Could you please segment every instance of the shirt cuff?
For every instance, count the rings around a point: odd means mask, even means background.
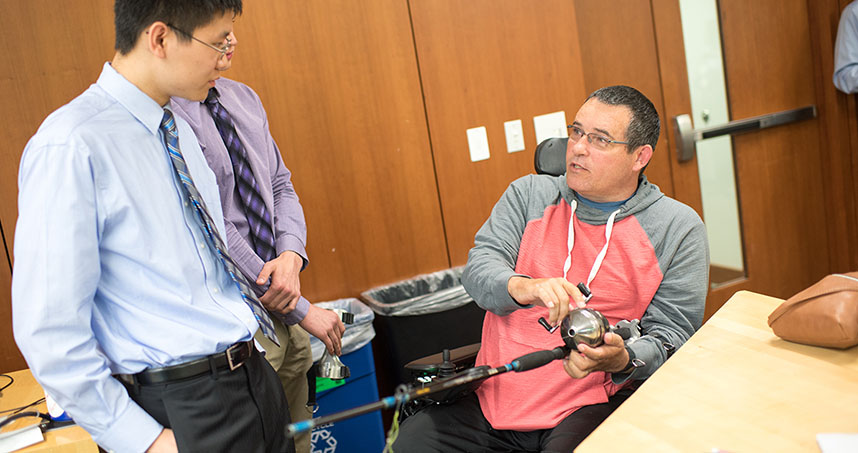
[[[273,313],[286,325],[294,325],[300,323],[306,316],[309,310],[310,302],[302,296],[299,299],[294,310],[285,315],[278,313]]]
[[[275,243],[276,250],[278,251],[278,255],[286,251],[292,251],[301,256],[303,262],[301,270],[303,271],[308,264],[308,259],[304,244],[297,236],[289,234],[283,234],[276,238]]]
[[[132,402],[127,407],[110,425],[107,429],[94,438],[96,443],[110,452],[117,451],[146,451],[160,434],[164,428],[138,405]]]
[[[534,304],[521,304],[510,295],[509,290],[509,280],[515,277],[530,278],[530,276],[519,274],[511,271],[508,275],[503,275],[500,280],[503,284],[503,292],[499,291],[498,300],[505,301],[505,310],[511,313],[519,309],[525,309],[532,308]]]

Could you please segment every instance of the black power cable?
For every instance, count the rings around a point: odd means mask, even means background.
[[[1,387],[0,388],[0,393],[7,388],[12,385],[13,382],[14,384],[14,378],[12,378],[12,376],[4,374],[2,374],[1,376],[9,379],[9,382],[4,385]]]
[[[0,414],[6,413],[8,412],[17,413],[42,403],[43,402],[45,402],[45,398],[41,398],[31,403],[24,406],[9,409],[1,411],[0,410]]]
[[[46,422],[52,421],[49,415],[34,411],[27,411],[25,412],[21,412],[10,416],[0,421],[0,428],[1,428],[15,420],[26,417],[37,417],[41,418]]]

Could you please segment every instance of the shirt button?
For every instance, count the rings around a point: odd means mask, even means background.
[[[213,291],[213,293],[217,294],[219,291],[219,289],[218,288],[214,288]]]
[[[201,249],[205,249],[206,247],[205,243],[201,242],[200,244],[199,242],[199,246]]]

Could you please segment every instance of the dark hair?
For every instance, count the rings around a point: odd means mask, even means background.
[[[206,25],[214,19],[217,14],[222,14],[231,11],[237,15],[242,12],[242,0],[116,0],[114,5],[116,38],[115,49],[124,55],[130,52],[136,44],[138,38],[144,29],[156,21],[161,21],[185,32],[192,33],[198,28]],[[191,37],[179,32],[180,39],[189,41]]]
[[[605,104],[627,106],[633,115],[626,132],[626,139],[629,152],[632,152],[640,146],[650,144],[654,150],[657,142],[660,130],[660,121],[658,113],[650,100],[636,89],[628,86],[619,85],[601,88],[592,93],[586,100],[594,98]]]

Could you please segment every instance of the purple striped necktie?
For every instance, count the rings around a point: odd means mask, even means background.
[[[164,133],[164,140],[172,166],[183,188],[185,193],[198,216],[199,222],[204,234],[212,244],[227,272],[240,291],[244,302],[249,306],[266,337],[279,346],[279,342],[276,336],[270,316],[249,286],[244,276],[239,270],[229,255],[203,199],[196,188],[179,147],[177,130],[172,112],[165,109],[161,124],[161,128]]]
[[[258,256],[265,262],[270,261],[276,257],[276,251],[273,233],[271,215],[262,198],[258,184],[251,168],[247,153],[237,134],[230,116],[224,107],[218,102],[218,94],[215,88],[211,88],[205,103],[212,116],[230,157],[233,167],[237,191],[246,215],[250,231],[251,241]]]

